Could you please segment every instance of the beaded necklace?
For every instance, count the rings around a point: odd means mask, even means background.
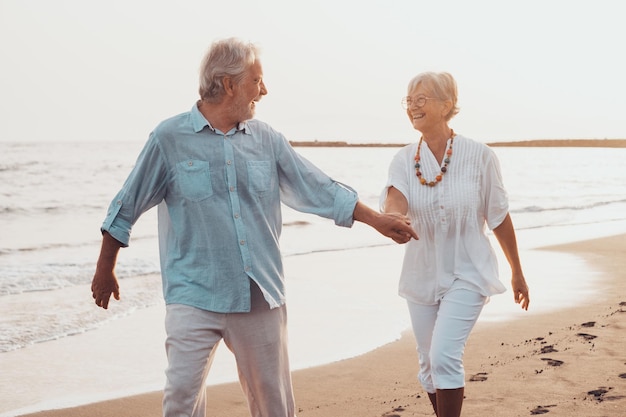
[[[418,177],[421,184],[433,187],[439,183],[442,180],[443,176],[447,171],[450,161],[452,153],[452,147],[455,135],[454,131],[451,128],[450,144],[447,150],[443,161],[443,165],[441,168],[441,172],[436,176],[434,180],[430,181],[424,179],[420,170],[421,165],[420,162],[421,157],[420,154],[421,147],[423,140],[423,135],[420,139],[415,157],[415,164],[416,176]]]

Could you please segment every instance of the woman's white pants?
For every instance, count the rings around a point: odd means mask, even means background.
[[[465,383],[464,379],[463,355],[467,339],[478,318],[487,299],[488,298],[470,290],[452,288],[437,304],[431,305],[418,304],[408,301],[408,305],[413,329],[417,344],[417,349],[419,361],[419,371],[418,378],[425,391],[429,393],[435,393],[437,389],[452,389],[464,387]]]

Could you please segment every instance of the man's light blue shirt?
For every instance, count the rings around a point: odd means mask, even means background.
[[[184,304],[210,311],[225,313],[250,311],[250,278],[257,283],[272,308],[285,304],[284,277],[279,242],[282,227],[281,202],[294,209],[332,219],[340,226],[352,227],[353,213],[358,198],[355,191],[333,180],[294,150],[284,136],[257,119],[241,123],[226,134],[214,129],[195,106],[190,111],[164,121],[152,132],[131,173],[110,206],[101,229],[128,247],[132,226],[142,213],[157,205],[161,270],[166,304]]]

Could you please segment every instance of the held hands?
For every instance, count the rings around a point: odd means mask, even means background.
[[[93,297],[97,306],[107,309],[111,295],[113,295],[116,300],[120,300],[119,287],[117,279],[113,271],[111,270],[102,272],[97,269],[93,279],[91,287]]]
[[[514,274],[511,281],[513,294],[515,303],[520,304],[521,308],[527,311],[529,306],[530,301],[529,294],[529,289],[527,284],[523,275],[519,274]]]
[[[407,243],[412,238],[419,239],[417,234],[411,225],[410,219],[405,215],[398,213],[381,213],[377,223],[373,225],[380,233],[392,239],[397,243],[402,244]]]
[[[396,211],[388,213],[383,213],[377,212],[358,200],[353,213],[353,219],[369,225],[385,236],[386,236],[401,244],[406,243],[412,238],[418,239],[417,233],[411,226],[410,218]]]

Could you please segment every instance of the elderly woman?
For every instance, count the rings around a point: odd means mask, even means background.
[[[419,141],[400,150],[391,162],[387,184],[381,198],[383,212],[408,214],[419,237],[407,244],[399,285],[399,294],[407,300],[419,357],[419,380],[428,395],[438,417],[460,417],[464,393],[463,353],[467,339],[488,297],[505,291],[503,284],[499,281],[497,259],[486,232],[486,226],[493,231],[511,267],[513,299],[526,311],[529,305],[529,292],[520,264],[514,228],[508,211],[507,195],[502,182],[498,161],[493,151],[485,145],[455,133],[447,124],[458,112],[456,82],[450,74],[426,72],[413,77],[408,86],[408,95],[401,101],[414,128],[422,134]]]

